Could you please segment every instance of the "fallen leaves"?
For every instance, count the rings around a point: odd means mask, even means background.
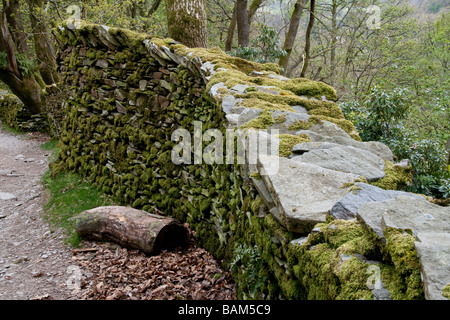
[[[234,283],[228,272],[224,272],[214,258],[206,250],[197,247],[191,240],[190,246],[184,249],[177,249],[171,252],[165,251],[155,256],[149,256],[137,250],[131,250],[107,243],[85,242],[85,247],[90,250],[77,250],[72,258],[82,269],[81,289],[78,293],[78,299],[99,300],[114,300],[119,299],[142,300],[153,300],[157,299],[166,300],[178,299],[189,300],[236,300]]]

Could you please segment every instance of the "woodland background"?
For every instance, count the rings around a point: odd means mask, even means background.
[[[279,63],[287,77],[305,77],[332,85],[338,93],[340,105],[348,119],[354,122],[363,140],[377,140],[386,143],[399,159],[410,159],[414,169],[414,179],[408,190],[440,198],[450,198],[450,182],[448,149],[450,149],[449,67],[450,49],[450,3],[446,0],[272,0],[125,0],[88,0],[76,1],[54,0],[3,0],[0,7],[0,86],[3,93],[9,91],[18,96],[29,110],[35,113],[45,110],[45,97],[40,93],[43,87],[60,81],[56,71],[55,53],[58,46],[52,31],[66,19],[80,18],[89,22],[130,29],[162,37],[171,37],[189,46],[218,47],[232,55],[259,62]],[[192,20],[175,18],[176,8],[191,8],[196,18]],[[379,9],[380,27],[370,27],[374,5]]]

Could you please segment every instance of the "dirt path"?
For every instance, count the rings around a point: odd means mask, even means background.
[[[61,232],[51,230],[50,226],[42,219],[43,189],[41,182],[41,177],[47,169],[49,153],[38,147],[47,140],[46,136],[33,134],[23,135],[16,135],[0,130],[0,300],[27,299],[73,299],[72,293],[66,286],[66,282],[70,275],[67,271],[68,267],[73,264],[71,250],[63,245]]]
[[[0,300],[50,299],[61,300],[84,299],[94,300],[102,299],[235,299],[235,286],[229,272],[224,272],[210,254],[203,249],[197,247],[192,239],[189,248],[150,257],[135,250],[128,250],[113,244],[83,241],[83,248],[91,248],[86,252],[75,251],[63,245],[64,236],[61,230],[56,230],[43,220],[44,190],[40,179],[47,169],[50,154],[39,147],[49,138],[40,134],[16,135],[0,130]]]

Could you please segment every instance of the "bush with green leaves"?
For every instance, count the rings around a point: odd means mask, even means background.
[[[379,87],[373,87],[363,101],[349,101],[340,104],[345,116],[354,123],[363,141],[380,141],[389,146],[398,160],[409,159],[413,168],[413,182],[406,190],[423,194],[438,198],[450,198],[450,177],[445,142],[440,135],[430,136],[426,138],[416,130],[405,126],[408,117],[410,106],[408,91],[404,89],[385,90]]]
[[[239,57],[248,60],[263,63],[277,62],[279,58],[286,55],[286,51],[279,47],[280,40],[278,34],[276,30],[263,24],[260,24],[261,29],[259,34],[256,38],[251,41],[251,46],[247,47],[240,47],[228,53],[233,56]]]

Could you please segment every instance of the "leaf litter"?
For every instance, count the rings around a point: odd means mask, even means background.
[[[83,240],[81,249],[72,251],[73,255],[72,260],[80,267],[82,276],[80,282],[80,288],[76,292],[78,299],[95,300],[229,300],[236,300],[235,284],[229,272],[225,272],[211,254],[196,245],[193,236],[193,232],[185,225],[189,232],[189,245],[184,248],[177,248],[172,251],[163,251],[158,255],[150,256],[138,250],[128,249],[112,243],[105,243]]]

